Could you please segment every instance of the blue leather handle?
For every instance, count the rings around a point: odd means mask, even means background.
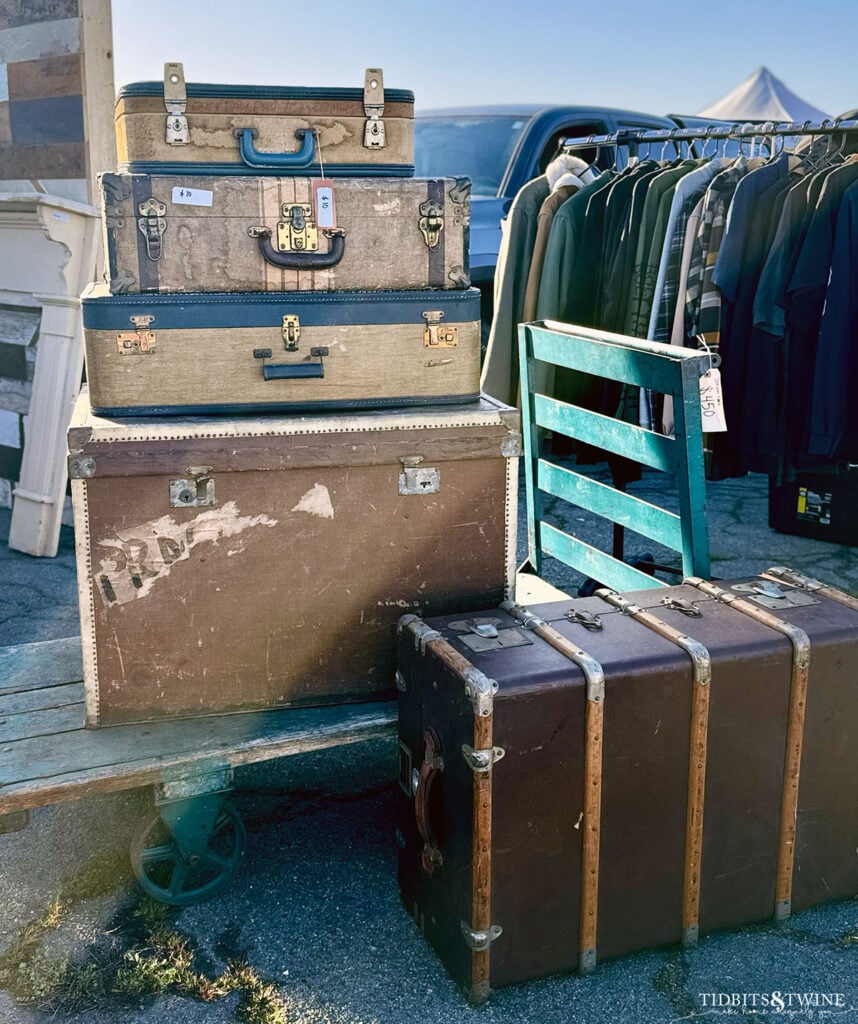
[[[263,376],[265,380],[309,378],[324,378],[324,367],[321,361],[317,363],[277,364],[263,364]]]
[[[253,140],[257,132],[250,128],[235,129],[235,134],[238,139],[241,158],[251,168],[303,169],[311,165],[315,157],[316,143],[314,131],[306,129],[298,129],[295,134],[297,138],[302,140],[300,149],[293,153],[278,153],[262,152],[256,149]]]

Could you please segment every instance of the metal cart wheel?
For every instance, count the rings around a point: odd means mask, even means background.
[[[246,831],[240,816],[230,802],[224,800],[208,834],[187,847],[164,821],[159,812],[149,819],[134,838],[131,845],[131,860],[135,876],[145,892],[160,902],[172,905],[183,906],[206,900],[221,891],[233,878],[237,872],[246,847]]]

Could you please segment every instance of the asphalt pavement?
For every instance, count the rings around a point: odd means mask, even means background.
[[[667,1024],[687,1019],[753,1016],[766,1023],[801,1018],[858,1022],[858,901],[832,903],[794,916],[783,929],[768,924],[703,937],[695,949],[664,948],[601,964],[592,976],[546,979],[496,993],[485,1007],[469,1008],[400,904],[396,884],[394,829],[396,751],[393,738],[238,769],[235,802],[248,827],[248,846],[242,871],[225,892],[208,902],[173,912],[153,930],[142,925],[139,893],[126,862],[129,836],[152,808],[145,791],[97,797],[35,811],[28,829],[0,837],[0,1022],[22,1024],[58,1019],[105,1024],[286,1024],[401,1024],[418,1020],[423,1024]],[[788,564],[858,594],[858,561],[854,549],[775,533],[767,525],[766,480],[753,477],[707,484],[712,574],[724,578],[749,575],[773,564]],[[56,638],[77,632],[73,537],[65,526],[57,559],[37,560],[0,548],[0,646]],[[247,963],[252,974],[230,992],[190,985],[150,965],[166,931],[179,935],[195,978],[223,979],[230,963]],[[595,528],[582,512],[548,506],[545,516],[606,547],[609,531]],[[117,965],[135,965],[149,980],[140,991],[116,991]],[[572,592],[581,579],[549,562],[544,575]],[[629,489],[657,501],[665,494],[654,474]],[[670,557],[640,538],[628,537],[626,550]],[[0,512],[0,530],[8,530],[8,513]],[[14,993],[33,997],[27,1005],[17,1002]]]

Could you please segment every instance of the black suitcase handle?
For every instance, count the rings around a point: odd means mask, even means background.
[[[295,134],[297,139],[301,140],[301,146],[296,152],[284,153],[263,152],[256,149],[253,140],[258,134],[254,128],[238,128],[233,131],[239,142],[239,152],[244,163],[251,168],[264,169],[301,170],[311,165],[315,156],[316,146],[315,132],[307,129],[298,129]]]
[[[327,229],[322,233],[332,241],[329,253],[309,252],[279,252],[271,244],[272,229],[265,227],[250,227],[247,234],[257,238],[259,249],[266,262],[279,268],[305,270],[327,269],[336,265],[342,260],[345,250],[345,232],[341,229]]]
[[[418,831],[424,843],[421,857],[422,865],[425,871],[431,875],[437,867],[442,866],[443,860],[438,843],[431,825],[429,813],[429,800],[433,783],[444,767],[440,751],[440,739],[434,729],[427,729],[424,734],[425,755],[419,771],[415,799],[415,814]]]

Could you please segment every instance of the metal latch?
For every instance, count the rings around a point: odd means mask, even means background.
[[[564,614],[564,617],[573,623],[578,624],[591,631],[597,631],[603,629],[603,624],[599,615],[583,610],[578,610],[570,607]]]
[[[702,617],[702,612],[698,607],[690,602],[680,598],[672,597],[666,597],[661,600],[661,604],[666,608],[677,611],[689,617]]]
[[[166,128],[166,144],[171,145],[185,145],[190,143],[189,128],[185,113],[187,102],[186,87],[182,63],[164,63],[164,103],[167,111]]]
[[[160,202],[153,197],[150,197],[138,205],[138,228],[143,235],[146,242],[147,254],[150,260],[157,261],[162,257],[162,246],[161,237],[164,233],[167,225],[166,216],[166,205]]]
[[[437,493],[440,489],[440,470],[435,467],[419,467],[423,460],[423,456],[409,456],[400,458],[403,468],[399,476],[399,493],[405,495]]]
[[[286,350],[293,351],[298,349],[301,331],[299,317],[296,315],[284,315],[282,319],[282,335]]]
[[[475,749],[465,743],[461,748],[464,757],[469,766],[476,773],[487,773],[493,766],[497,762],[505,756],[505,750],[497,746],[485,749]]]
[[[785,590],[776,582],[761,580],[749,583],[733,585],[732,589],[741,593],[747,593],[751,600],[769,609],[776,610],[788,607],[796,607],[819,604],[819,600],[807,592],[793,589]]]
[[[187,467],[187,478],[173,480],[169,481],[170,497],[170,507],[195,507],[212,506],[216,504],[214,480],[210,477],[211,467]]]
[[[426,322],[423,333],[424,347],[449,348],[458,346],[458,326],[441,326],[441,321],[445,315],[443,311],[424,311],[421,315]]]
[[[132,332],[122,332],[117,334],[117,346],[120,355],[136,355],[154,352],[156,341],[155,334],[149,328],[156,318],[152,315],[138,315],[129,318],[136,330]]]
[[[483,638],[497,638],[499,634],[496,626],[493,621],[478,621],[471,618],[466,624],[469,631]]]
[[[424,237],[425,243],[430,250],[434,250],[439,246],[440,236],[444,226],[444,208],[442,204],[432,198],[419,205],[418,210],[420,217],[418,221],[418,226]]]
[[[384,111],[384,89],[382,69],[375,69],[371,68],[366,70],[364,92],[364,109],[366,117],[363,145],[367,148],[378,149],[386,147],[385,126],[382,116]]]
[[[283,204],[282,211],[283,221],[277,223],[277,251],[318,251],[318,229],[313,217],[313,208],[311,204],[288,204]]]
[[[502,933],[502,927],[497,925],[492,925],[488,928],[483,930],[474,930],[467,923],[463,921],[461,927],[466,943],[471,950],[476,952],[483,951],[489,948],[492,942],[499,938]]]

